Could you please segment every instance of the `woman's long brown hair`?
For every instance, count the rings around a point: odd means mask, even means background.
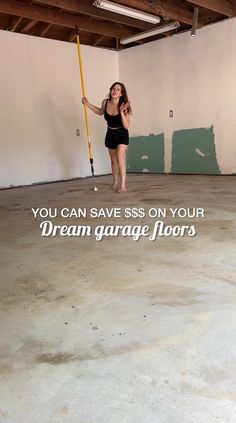
[[[129,101],[126,88],[124,84],[120,82],[114,82],[110,88],[109,96],[109,100],[111,100],[111,92],[115,85],[117,84],[121,86],[121,96],[119,100],[118,106],[118,110],[119,109],[122,103],[127,103]],[[132,110],[130,105],[125,113],[127,113],[132,114]]]

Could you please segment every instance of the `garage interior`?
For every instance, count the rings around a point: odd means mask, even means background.
[[[0,349],[0,423],[217,423],[234,423],[236,412],[235,378],[236,370],[235,305],[236,261],[235,257],[236,213],[235,199],[236,187],[235,101],[236,95],[235,72],[236,1],[216,0],[173,1],[125,0],[111,2],[157,18],[157,24],[103,9],[93,1],[55,0],[38,1],[0,0],[0,37],[1,71],[0,140],[2,153],[0,160],[0,246],[0,315],[1,320]],[[80,82],[75,30],[79,26],[87,97],[99,106],[115,80],[125,82],[133,110],[127,159],[127,193],[113,193],[109,158],[104,146],[106,125],[102,117],[89,114],[97,192],[93,191]],[[45,220],[58,229],[55,236],[42,234]],[[75,234],[75,228],[88,227],[90,232]],[[101,226],[105,232],[101,240],[95,238]],[[135,240],[136,230],[148,230]],[[154,28],[163,32],[146,36]],[[152,240],[155,224],[160,225]]]

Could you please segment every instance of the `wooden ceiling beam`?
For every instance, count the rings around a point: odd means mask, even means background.
[[[41,31],[39,35],[41,36],[39,37],[44,37],[48,31],[52,26],[51,22],[50,24],[47,24],[45,28]],[[61,9],[60,8],[59,12],[63,11]]]
[[[192,25],[192,19],[193,17],[191,12],[187,10],[174,5],[172,3],[168,3],[168,1],[162,2],[160,7],[156,6],[152,6],[148,4],[145,0],[139,1],[141,0],[120,0],[119,3],[120,4],[149,13],[155,14],[153,13],[155,12],[160,16],[165,17],[190,25]]]
[[[118,23],[125,25],[131,26],[145,30],[150,28],[150,23],[145,22],[137,19],[135,19],[118,14],[103,10],[95,6],[90,5],[88,1],[89,0],[37,0],[41,3],[45,5],[59,7],[66,11],[74,12],[88,15],[95,18],[98,18]]]
[[[22,17],[14,17],[8,30],[14,32],[19,24],[22,20]]]
[[[71,14],[61,13],[45,7],[30,5],[13,0],[0,0],[0,12],[15,15],[21,17],[27,18],[61,26],[69,28],[75,28],[76,24],[81,30],[85,31],[99,34],[110,37],[119,37],[119,38],[131,35],[138,33],[131,28],[120,27],[115,24],[111,25],[109,23],[105,23],[95,22],[91,21],[86,18],[78,16],[74,16]]]
[[[116,50],[119,50],[120,46],[120,42],[118,38],[116,38]]]
[[[39,37],[44,37],[50,28],[51,28],[52,24],[47,24],[47,26],[41,31],[39,35],[41,36]]]
[[[104,38],[104,36],[98,35],[97,34],[92,42],[92,44],[95,48],[95,46],[99,46],[98,45]]]
[[[73,42],[75,40],[76,36],[76,35],[73,30],[73,33],[70,34],[68,38],[69,43],[70,42]]]
[[[232,5],[229,1],[225,0],[187,0],[187,2],[213,11],[224,15],[230,17],[236,16],[236,7]]]
[[[31,20],[31,22],[30,22],[23,28],[22,28],[20,32],[21,32],[23,33],[28,31],[39,21],[35,20]]]

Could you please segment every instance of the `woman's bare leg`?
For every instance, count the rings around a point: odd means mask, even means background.
[[[118,166],[116,150],[114,149],[109,149],[108,148],[111,161],[111,165],[114,181],[113,189],[116,191],[118,190],[119,184],[119,170]]]
[[[123,144],[119,144],[117,147],[116,154],[119,172],[120,174],[121,185],[119,190],[117,191],[120,192],[125,192],[126,190],[126,158],[127,146]]]

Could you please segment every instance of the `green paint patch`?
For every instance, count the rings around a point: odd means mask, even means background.
[[[174,132],[172,140],[172,173],[201,174],[220,174],[220,172],[217,161],[215,148],[213,126],[209,128],[201,128],[181,130]]]
[[[164,133],[157,135],[151,134],[147,136],[143,136],[131,137],[129,146],[128,150],[127,161],[127,172],[143,172],[160,173],[164,173]]]

